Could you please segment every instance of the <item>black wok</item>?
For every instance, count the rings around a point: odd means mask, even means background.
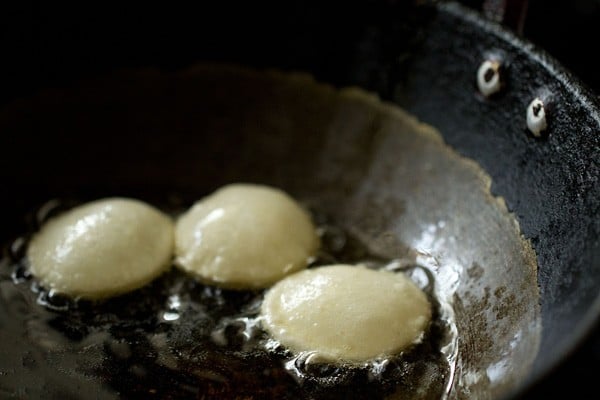
[[[89,199],[114,194],[135,196],[160,204],[173,194],[194,197],[225,181],[248,178],[286,184],[292,190],[309,178],[288,178],[286,174],[301,173],[293,166],[270,169],[266,160],[256,168],[239,160],[251,160],[244,147],[255,150],[250,143],[220,132],[212,140],[206,132],[194,133],[185,118],[194,119],[193,106],[180,113],[170,133],[146,109],[124,106],[138,100],[140,87],[147,89],[148,96],[181,105],[176,86],[162,86],[159,94],[151,88],[162,77],[203,61],[215,61],[252,67],[309,72],[319,81],[342,87],[353,85],[377,93],[382,99],[396,104],[440,130],[445,141],[461,154],[474,160],[492,177],[491,194],[502,197],[536,252],[542,327],[541,341],[529,373],[502,394],[503,398],[519,398],[556,368],[576,348],[597,323],[600,312],[599,178],[600,106],[596,97],[542,50],[455,3],[413,3],[369,1],[345,6],[343,14],[338,6],[296,2],[261,5],[236,5],[236,14],[225,5],[193,12],[185,9],[140,9],[125,5],[115,8],[70,10],[40,7],[26,12],[35,32],[24,42],[36,44],[34,55],[11,61],[6,67],[15,79],[3,78],[3,112],[0,116],[2,183],[0,237],[5,244],[28,230],[27,215],[51,198]],[[501,59],[504,86],[500,92],[487,99],[478,92],[475,79],[478,66],[491,56]],[[539,138],[526,128],[526,108],[536,96],[544,101],[548,127]],[[279,163],[285,161],[290,148],[273,146],[257,153],[278,156]],[[293,139],[299,154],[309,154],[317,140],[308,137],[304,148],[302,139]],[[0,364],[0,394],[6,374],[6,366]],[[180,158],[180,146],[198,151],[183,151],[187,158]],[[27,50],[12,48],[14,55],[24,55]],[[118,101],[109,97],[110,89],[119,94]],[[302,158],[298,155],[289,157],[293,164]],[[9,350],[1,343],[0,354]]]

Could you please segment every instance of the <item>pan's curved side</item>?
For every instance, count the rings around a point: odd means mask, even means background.
[[[392,98],[409,111],[440,129],[447,142],[463,154],[478,161],[493,178],[492,193],[505,197],[509,210],[516,214],[524,235],[532,241],[538,256],[543,326],[542,344],[530,381],[537,380],[555,366],[578,345],[600,316],[600,243],[598,239],[600,231],[600,187],[598,183],[600,175],[600,106],[586,88],[543,51],[457,4],[448,3],[439,6],[436,15],[427,27],[427,35],[407,65],[403,65],[406,76],[395,84]],[[478,92],[476,84],[476,70],[484,60],[496,57],[502,61],[504,86],[500,92],[487,99]],[[526,111],[529,104],[536,96],[544,100],[549,125],[542,138],[533,137],[526,124]]]

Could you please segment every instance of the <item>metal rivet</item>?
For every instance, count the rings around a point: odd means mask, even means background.
[[[539,98],[536,97],[529,105],[527,109],[527,127],[535,137],[540,137],[542,133],[547,127],[546,114],[543,101]]]
[[[500,62],[496,60],[485,60],[480,66],[477,72],[477,83],[479,91],[485,96],[487,97],[497,92],[501,89]]]

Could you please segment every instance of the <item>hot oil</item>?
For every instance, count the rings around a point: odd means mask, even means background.
[[[27,388],[1,387],[4,391],[26,390],[29,395],[53,396],[52,390],[63,390],[74,382],[103,398],[150,396],[161,398],[196,398],[359,399],[394,398],[413,399],[441,399],[447,397],[452,385],[456,359],[456,328],[450,303],[437,289],[433,267],[424,261],[420,266],[409,260],[389,260],[372,254],[366,246],[317,210],[312,210],[321,234],[323,248],[309,268],[334,263],[362,263],[371,268],[383,268],[407,274],[427,293],[434,307],[433,321],[421,341],[397,356],[375,360],[360,366],[332,365],[313,362],[309,354],[293,354],[268,337],[260,327],[259,310],[264,291],[231,291],[201,284],[174,268],[145,287],[124,295],[99,302],[72,299],[44,290],[29,273],[26,256],[27,237],[18,238],[7,247],[0,268],[0,323],[16,337],[23,338],[10,347],[10,355],[0,362],[0,371],[7,371],[13,386],[27,383]],[[56,202],[37,211],[38,227],[45,219],[74,204]],[[85,390],[76,392],[82,397]]]

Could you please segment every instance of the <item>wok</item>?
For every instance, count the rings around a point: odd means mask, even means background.
[[[461,155],[477,162],[491,178],[491,195],[502,197],[536,254],[541,328],[540,342],[523,340],[534,354],[524,371],[510,352],[507,369],[518,374],[496,391],[471,391],[474,398],[519,398],[560,364],[577,347],[594,326],[600,313],[600,249],[598,240],[600,108],[597,99],[582,84],[542,50],[454,2],[403,3],[374,1],[345,5],[298,2],[257,5],[237,5],[233,15],[225,4],[197,13],[182,9],[136,9],[74,10],[46,9],[34,17],[39,40],[49,45],[39,47],[40,58],[57,56],[76,63],[46,61],[46,70],[24,63],[15,81],[7,81],[2,100],[5,107],[0,115],[3,195],[0,200],[2,216],[1,238],[5,244],[32,230],[32,212],[53,198],[85,200],[108,195],[124,195],[141,198],[158,205],[182,205],[229,181],[251,180],[277,184],[300,196],[309,188],[332,194],[332,204],[346,196],[355,199],[359,208],[368,198],[355,197],[357,184],[367,177],[358,170],[375,162],[357,151],[365,143],[337,131],[334,145],[325,146],[307,121],[304,132],[277,135],[277,126],[264,126],[266,136],[256,141],[245,133],[202,128],[197,115],[210,115],[210,107],[198,113],[189,66],[205,62],[244,66],[256,70],[301,71],[337,88],[355,86],[376,94],[383,100],[400,106],[424,122],[440,130],[445,142]],[[21,350],[35,341],[19,330],[10,331],[7,314],[2,321],[4,335],[0,350],[3,360],[20,359],[20,366],[0,361],[0,390],[10,398],[42,393],[51,398],[115,394],[136,396],[134,376],[119,370],[112,378],[110,367],[100,373],[53,380],[47,372],[81,369],[76,357],[61,362]],[[502,90],[487,98],[478,91],[475,78],[480,63],[489,58],[501,60]],[[323,147],[354,169],[333,179],[307,166]],[[526,109],[536,96],[543,100],[548,127],[539,138],[527,130]],[[395,218],[387,205],[370,208],[362,218]],[[238,108],[253,107],[230,91],[213,89],[214,93],[232,97]],[[374,175],[373,184],[397,190],[392,178]],[[113,382],[113,391],[95,392],[98,382]],[[518,303],[514,315],[538,305]],[[42,79],[34,82],[25,78],[28,73],[41,73]],[[532,288],[510,287],[516,297]],[[516,318],[517,331],[532,322]],[[46,383],[26,384],[35,376],[42,376]],[[484,274],[503,276],[504,271],[484,270]],[[10,299],[8,285],[1,286],[5,299]],[[499,300],[493,304],[510,308],[513,304]],[[167,376],[161,386],[180,381]],[[77,36],[66,36],[68,27],[76,29]],[[478,329],[465,324],[461,332]],[[491,344],[507,340],[500,334]],[[484,299],[481,291],[472,302]]]

